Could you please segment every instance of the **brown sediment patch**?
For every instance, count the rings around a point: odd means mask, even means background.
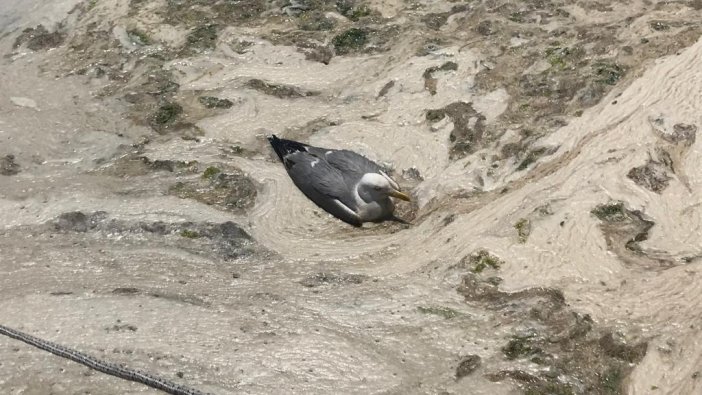
[[[637,184],[647,189],[660,194],[664,189],[668,187],[671,178],[667,172],[674,172],[672,159],[668,153],[664,150],[658,148],[658,161],[650,157],[645,165],[632,168],[626,175]]]
[[[639,2],[629,9],[623,9],[619,2],[605,6],[598,1],[580,1],[576,8],[610,13],[613,17],[604,22],[585,19],[576,12],[571,14],[568,2],[546,1],[524,4],[518,3],[492,4],[488,2],[471,2],[469,12],[456,17],[451,25],[442,27],[442,36],[460,32],[473,48],[482,50],[487,56],[483,70],[476,76],[476,88],[483,93],[504,87],[510,98],[510,103],[494,124],[486,125],[486,134],[499,135],[502,130],[526,125],[544,135],[562,126],[568,116],[579,116],[583,110],[596,104],[613,88],[629,82],[642,71],[646,61],[673,53],[694,43],[702,32],[702,27],[687,17],[673,17],[683,9],[690,11],[684,4],[670,4],[660,10],[669,17],[650,20]],[[625,34],[624,30],[642,23],[666,28],[651,31],[656,33],[648,37]],[[435,28],[442,26],[448,13],[440,14],[444,17]],[[549,24],[555,28],[543,29],[544,24]]]
[[[52,234],[64,235],[94,233],[108,235],[120,235],[126,238],[133,237],[140,239],[144,237],[153,237],[195,255],[211,256],[219,260],[229,261],[249,256],[255,253],[261,253],[265,252],[241,226],[231,221],[221,223],[203,222],[183,222],[173,223],[158,221],[153,222],[141,221],[133,222],[110,218],[107,212],[101,211],[86,213],[79,211],[62,213],[56,218],[41,226]],[[128,286],[115,288],[112,292],[115,294],[126,295],[149,293],[135,287]]]
[[[97,212],[87,215],[79,211],[69,212],[59,215],[55,222],[53,222],[52,227],[54,231],[65,232],[78,232],[83,233],[97,228],[99,224],[105,217],[105,212]]]
[[[195,27],[186,37],[186,44],[182,50],[182,55],[194,54],[213,49],[215,47],[217,40],[219,31],[221,27],[217,24],[212,23],[210,24],[206,24]]]
[[[106,95],[124,92],[129,94],[133,119],[151,125],[158,133],[188,130],[177,126],[195,123],[186,107],[178,114],[176,105],[184,106],[168,91],[147,95],[140,83],[129,83],[160,68],[166,61],[215,49],[219,34],[228,26],[260,28],[260,36],[280,45],[295,45],[310,60],[328,64],[334,55],[371,54],[389,50],[406,36],[400,33],[410,30],[422,33],[427,45],[420,52],[429,53],[443,45],[470,43],[471,48],[484,53],[484,69],[477,75],[475,87],[479,93],[504,88],[510,96],[509,108],[493,123],[483,126],[485,135],[498,136],[508,127],[525,124],[543,134],[563,125],[565,117],[580,114],[582,110],[595,104],[608,92],[639,71],[643,61],[672,53],[695,41],[702,29],[694,20],[695,7],[681,4],[662,7],[655,19],[644,14],[638,4],[626,10],[614,4],[603,8],[599,1],[581,1],[577,7],[587,10],[613,9],[614,16],[603,22],[592,22],[570,13],[568,2],[550,1],[522,4],[494,4],[483,1],[455,5],[447,12],[431,13],[422,8],[409,7],[395,17],[384,19],[373,4],[357,1],[324,2],[312,1],[285,3],[252,0],[233,2],[225,0],[192,2],[132,0],[129,5],[128,36],[139,48],[130,53],[120,46],[110,30],[113,26],[95,21],[83,26],[68,38],[68,43],[80,57],[67,53],[66,69],[97,76],[107,75],[113,84],[104,90]],[[151,38],[156,27],[165,23],[188,33],[181,47],[172,48]],[[453,160],[471,154],[471,136],[454,136],[451,151]],[[633,37],[622,32],[643,21],[652,26],[667,26],[648,37]],[[431,72],[425,76],[426,87],[433,95],[436,91],[436,81]],[[80,18],[90,18],[93,6],[80,6]],[[678,11],[681,7],[693,13],[682,18]],[[331,17],[329,11],[342,15],[347,19]],[[451,25],[444,24],[453,15]]]
[[[487,141],[487,137],[485,125],[485,117],[473,108],[472,103],[460,102],[454,102],[440,109],[428,110],[426,114],[426,120],[432,123],[442,120],[446,116],[453,122],[453,128],[450,134],[449,138],[452,145],[450,153],[450,158],[455,159],[463,157],[472,153],[485,145]]]
[[[517,159],[520,159],[519,165],[516,168],[517,171],[525,170],[538,160],[539,158],[553,154],[557,151],[557,147],[538,147],[528,150],[518,150],[522,147],[519,145],[507,147],[507,152],[503,146],[502,154],[504,158],[506,156],[509,154],[509,150],[517,151],[515,155]]]
[[[648,239],[648,232],[656,223],[647,218],[644,213],[638,210],[631,210],[625,207],[624,202],[612,202],[599,205],[592,210],[592,214],[601,221],[600,227],[607,243],[607,247],[625,263],[651,269],[669,268],[674,265],[674,261],[664,253],[643,250],[639,243]]]
[[[205,204],[215,206],[230,211],[241,213],[253,207],[256,199],[257,191],[256,186],[251,179],[238,169],[232,168],[222,168],[211,166],[204,170],[202,176],[193,180],[177,182],[168,189],[169,194],[185,199],[192,199]]]
[[[223,99],[212,96],[198,96],[198,102],[207,108],[212,109],[226,109],[231,108],[235,103],[228,99]]]
[[[300,281],[300,284],[309,288],[314,288],[326,285],[340,285],[361,284],[370,278],[364,275],[357,274],[339,273],[321,272],[309,276]]]
[[[431,29],[435,30],[439,30],[447,21],[450,16],[457,13],[464,12],[468,10],[468,5],[457,5],[452,7],[450,11],[438,13],[430,13],[426,14],[421,18],[424,23]]]
[[[16,39],[13,45],[14,49],[18,48],[23,45],[32,50],[36,51],[58,47],[63,43],[66,37],[66,34],[61,32],[60,28],[53,32],[49,32],[43,25],[39,25],[33,28],[25,28],[22,32]]]
[[[423,74],[423,77],[425,81],[424,85],[426,90],[428,90],[434,96],[437,92],[437,82],[438,82],[434,76],[435,73],[443,71],[456,71],[458,68],[458,64],[454,62],[447,62],[440,66],[436,66],[428,68]]]
[[[556,289],[544,288],[533,288],[516,292],[503,292],[498,289],[497,281],[474,274],[467,274],[458,290],[468,303],[478,303],[486,308],[499,311],[503,321],[517,324],[521,329],[515,331],[502,348],[502,353],[507,360],[513,361],[513,368],[487,372],[484,376],[493,381],[501,381],[509,379],[517,383],[529,394],[553,393],[574,394],[603,394],[620,393],[624,382],[636,363],[640,362],[646,354],[647,342],[633,337],[628,338],[605,328],[599,328],[589,315],[583,315],[568,308],[563,294]],[[531,373],[528,364],[540,365],[539,373]]]
[[[298,51],[305,54],[306,59],[311,61],[318,62],[325,64],[329,64],[334,55],[333,49],[329,46],[307,41],[308,42],[302,42],[298,44]]]
[[[368,41],[368,37],[371,33],[368,29],[352,28],[340,33],[333,38],[332,41],[336,54],[341,55],[345,55],[361,51],[365,46]]]
[[[670,172],[675,174],[678,180],[690,190],[691,188],[689,180],[685,170],[684,161],[689,152],[690,148],[696,141],[697,128],[696,124],[678,122],[673,124],[663,114],[655,117],[649,117],[648,121],[653,133],[658,139],[658,143],[655,149],[658,158],[657,162],[665,166]],[[654,185],[657,180],[663,180],[660,175],[653,180],[644,182],[644,185]],[[656,174],[661,173],[659,169]]]
[[[199,171],[198,161],[185,161],[161,159],[153,160],[141,154],[138,152],[131,153],[121,156],[107,165],[99,171],[103,174],[123,178],[128,177],[143,176],[158,171],[162,171],[179,174],[193,174]]]
[[[377,96],[377,98],[380,98],[384,96],[394,87],[395,83],[396,82],[392,80],[388,82],[382,87]]]
[[[219,24],[228,25],[245,23],[253,21],[269,8],[268,2],[261,0],[246,0],[233,2],[226,0],[216,0],[214,1],[168,1],[165,7],[157,10],[158,14],[163,18],[164,22],[174,25],[179,25],[192,26],[209,22]],[[143,0],[133,0],[130,5],[140,10]],[[269,6],[275,6],[273,3]]]
[[[481,273],[486,270],[490,270],[492,271],[497,270],[504,264],[503,260],[484,249],[478,249],[470,254],[461,259],[461,261],[454,267],[456,268],[467,269],[475,273]],[[450,217],[444,218],[444,223],[449,223],[453,221]]]
[[[251,79],[244,84],[245,87],[251,89],[282,99],[289,98],[300,98],[312,96],[318,96],[321,92],[314,91],[310,91],[297,87],[287,85],[271,83],[258,79]]]

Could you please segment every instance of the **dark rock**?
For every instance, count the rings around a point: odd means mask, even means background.
[[[183,108],[180,104],[173,102],[165,102],[159,106],[156,112],[151,115],[150,120],[151,125],[156,128],[161,128],[166,127],[174,123],[178,116],[183,112]]]
[[[53,296],[64,296],[71,295],[74,293],[71,291],[56,291],[48,293]]]
[[[467,376],[474,372],[481,364],[481,357],[477,355],[468,355],[462,359],[458,366],[456,370],[456,378],[459,379],[463,377]]]
[[[501,349],[507,358],[507,359],[512,360],[531,356],[535,354],[539,354],[543,352],[541,348],[535,344],[537,339],[532,340],[531,336],[525,337],[519,337],[515,336]]]
[[[441,109],[427,111],[426,118],[429,122],[436,122],[447,116],[451,119],[454,127],[449,137],[452,144],[450,155],[451,159],[458,159],[474,152],[485,144],[485,117],[472,108],[472,103],[458,102],[454,102]]]
[[[153,160],[155,161],[149,163],[150,167],[155,171],[163,171],[174,172],[176,168],[177,164],[175,161],[169,160]],[[148,161],[148,158],[144,158],[147,159]]]
[[[18,174],[20,171],[20,167],[15,161],[15,156],[10,154],[0,158],[0,175],[10,176]]]
[[[195,161],[186,162],[177,160],[161,159],[153,160],[145,156],[142,156],[135,153],[131,153],[121,156],[113,162],[111,166],[103,169],[102,171],[109,175],[120,177],[141,176],[149,174],[153,172],[160,171],[174,172],[179,174],[184,173],[193,173],[198,171],[198,163]]]
[[[225,99],[221,99],[216,97],[210,96],[202,96],[197,99],[204,106],[211,109],[222,109],[231,108],[234,104],[231,100]]]
[[[441,13],[431,13],[427,14],[422,17],[422,21],[430,28],[434,30],[439,30],[447,21],[450,16],[456,13],[463,12],[469,9],[467,5],[458,5],[453,7],[450,11]]]
[[[538,377],[528,373],[521,370],[503,370],[496,373],[487,374],[487,378],[492,381],[497,382],[510,378],[516,381],[523,383],[535,384],[541,381]],[[531,395],[532,394],[527,392],[527,394]]]
[[[133,332],[137,331],[138,328],[134,325],[128,324],[116,324],[111,327],[106,328],[107,333],[108,332],[117,331],[115,332],[125,331],[129,331]]]
[[[604,95],[606,91],[602,84],[589,84],[588,86],[582,89],[579,93],[578,100],[580,104],[586,107],[589,107],[597,104]]]
[[[218,24],[208,24],[206,25],[198,26],[187,35],[187,48],[192,51],[200,51],[214,48],[217,40],[219,28]]]
[[[410,167],[410,168],[402,170],[402,176],[404,179],[416,181],[423,181],[424,179],[417,168],[415,167]]]
[[[228,221],[214,227],[213,230],[214,233],[221,237],[229,240],[236,239],[240,239],[251,240],[251,237],[245,230],[235,223],[230,221]]]
[[[286,85],[270,83],[259,79],[251,79],[244,85],[248,88],[256,90],[268,95],[274,96],[280,98],[299,98],[319,95],[321,92],[313,91],[307,91],[300,88]]]
[[[364,4],[359,4],[359,1],[351,0],[336,0],[336,8],[340,14],[346,17],[352,21],[357,21],[365,17],[372,15],[374,12],[371,8]]]
[[[64,231],[85,232],[89,229],[90,222],[88,216],[81,212],[68,212],[60,215],[55,225],[55,229]]]
[[[152,41],[145,32],[137,29],[131,29],[127,30],[127,34],[131,42],[135,45],[141,46],[150,45]]]
[[[611,63],[598,63],[594,65],[595,74],[598,76],[598,82],[609,85],[614,85],[622,78],[625,73],[625,71],[620,65]]]
[[[341,274],[322,272],[307,277],[300,282],[303,286],[311,288],[321,286],[327,284],[335,284],[339,285],[352,284],[360,284],[369,278],[366,275],[339,273]]]
[[[563,75],[556,77],[547,73],[542,73],[534,75],[528,74],[521,77],[518,82],[518,86],[524,95],[528,97],[545,97],[551,99],[550,104],[556,104],[552,101],[570,100],[581,89],[586,85],[583,79],[567,75]]]
[[[645,165],[633,168],[627,173],[627,177],[634,181],[636,184],[659,194],[668,186],[671,179],[667,172],[671,169],[672,160],[667,164],[650,159]]]
[[[257,191],[256,186],[251,179],[237,170],[230,173],[220,172],[212,175],[209,179],[202,177],[197,180],[189,182],[179,182],[175,184],[168,189],[168,193],[179,197],[183,199],[193,199],[206,204],[218,206],[225,209],[237,212],[243,211],[252,207],[256,200]]]
[[[333,50],[329,46],[316,45],[312,46],[306,46],[299,49],[304,53],[307,60],[318,62],[328,65],[331,60],[334,56]]]
[[[696,139],[697,126],[692,124],[687,124],[679,123],[674,125],[672,134],[663,134],[662,137],[667,141],[671,143],[679,143],[681,142],[684,146],[689,147],[695,143]]]
[[[437,39],[430,39],[420,47],[417,51],[416,56],[426,56],[440,49],[440,46],[443,42]]]
[[[506,159],[517,155],[521,153],[524,149],[523,145],[520,143],[507,143],[502,146],[500,150],[501,156],[504,159]]]
[[[599,205],[590,212],[602,221],[600,227],[604,235],[608,248],[624,262],[634,265],[642,265],[646,267],[657,268],[671,266],[671,262],[659,259],[648,258],[638,243],[648,238],[648,232],[656,223],[649,219],[641,211],[627,209],[622,202],[611,202],[611,203]]]
[[[212,241],[213,252],[226,260],[235,259],[249,255],[253,252],[255,242],[251,236],[239,225],[230,221],[219,224],[199,224],[187,223],[181,224],[181,227],[197,233],[197,237]]]
[[[138,293],[141,291],[137,288],[131,287],[118,287],[113,290],[112,293],[118,295],[133,295]]]
[[[613,334],[610,332],[602,336],[599,340],[599,345],[604,351],[606,355],[631,363],[638,363],[643,359],[647,352],[647,343],[645,342],[632,345],[629,345],[619,339],[615,339]]]
[[[180,236],[182,237],[192,239],[196,239],[201,237],[200,233],[196,231],[188,229],[183,229],[182,231],[181,229]]]
[[[505,321],[530,325],[525,329],[519,330],[508,339],[502,350],[506,359],[534,363],[542,366],[541,374],[535,375],[516,369],[487,372],[484,376],[492,381],[514,380],[520,383],[526,394],[573,394],[577,393],[610,394],[618,393],[620,387],[633,368],[646,354],[646,343],[627,344],[612,337],[611,331],[598,329],[590,316],[577,313],[568,307],[562,293],[556,289],[534,288],[516,292],[502,292],[493,284],[472,273],[465,276],[458,292],[464,296],[467,302],[480,303],[487,308],[496,310]]]
[[[652,29],[656,31],[666,31],[670,29],[671,28],[669,24],[663,21],[657,21],[659,20],[655,21],[651,21],[649,24]]]
[[[529,299],[535,299],[542,300],[544,305],[553,311],[560,310],[565,304],[565,298],[560,290],[549,288],[531,288],[516,292],[504,292],[499,290],[498,286],[499,282],[488,281],[489,279],[480,279],[477,274],[471,273],[465,276],[462,283],[457,290],[467,301],[476,302],[481,302],[499,305],[502,305],[510,301]]]
[[[494,30],[492,26],[492,22],[489,20],[485,20],[480,22],[476,28],[476,30],[480,35],[484,36],[488,36],[494,34]]]
[[[301,30],[310,31],[326,31],[331,30],[335,27],[336,23],[335,19],[328,18],[324,13],[319,11],[309,12],[303,14],[298,20],[298,25]]]
[[[349,54],[360,51],[364,47],[368,40],[368,31],[360,28],[351,28],[335,36],[332,41],[336,54],[341,55]]]
[[[529,151],[521,162],[516,169],[518,171],[524,170],[537,161],[541,157],[554,153],[557,149],[545,147],[539,147]]]
[[[395,80],[391,80],[382,87],[377,96],[377,98],[379,98],[385,96],[395,84]]]
[[[48,31],[43,25],[39,25],[34,28],[27,28],[22,31],[13,44],[13,48],[17,48],[24,44],[31,50],[35,51],[57,47],[62,44],[66,35],[58,31],[50,33]]]
[[[437,81],[434,77],[434,73],[441,71],[454,71],[458,69],[458,64],[454,62],[445,62],[442,66],[438,67],[437,66],[431,67],[425,70],[423,77],[425,81],[425,89],[429,91],[434,96],[437,92]]]
[[[150,223],[142,223],[139,225],[143,231],[160,235],[164,235],[170,232],[169,230],[164,222],[160,221]]]
[[[498,270],[505,262],[498,257],[491,254],[485,249],[479,249],[461,259],[458,266],[469,269],[475,273],[482,273],[486,269],[491,269]]]
[[[591,211],[596,217],[603,221],[611,223],[614,222],[621,222],[625,221],[628,217],[623,202],[615,202],[613,203],[599,205]]]

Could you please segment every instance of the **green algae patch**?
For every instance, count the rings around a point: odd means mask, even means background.
[[[366,30],[358,28],[352,28],[332,38],[332,43],[337,54],[342,55],[360,51],[364,47],[368,40],[368,33]]]

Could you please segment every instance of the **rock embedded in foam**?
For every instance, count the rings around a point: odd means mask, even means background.
[[[463,357],[461,361],[456,369],[456,378],[459,379],[467,376],[471,374],[480,367],[482,360],[480,356],[476,355],[468,355]]]
[[[19,164],[17,164],[15,160],[15,155],[9,154],[0,159],[0,175],[9,176],[15,175],[20,172],[20,168]]]
[[[32,50],[36,51],[58,47],[64,42],[66,35],[58,30],[50,32],[41,24],[33,28],[25,28],[22,32],[16,39],[13,45],[13,48],[17,48],[23,45]]]
[[[645,165],[632,168],[627,174],[627,177],[636,183],[636,184],[659,194],[668,187],[670,180],[672,179],[668,174],[670,167],[660,162],[650,159],[649,159]]]
[[[203,172],[202,177],[177,182],[168,189],[169,194],[185,199],[192,199],[205,204],[215,206],[230,211],[241,213],[253,207],[257,194],[257,188],[251,179],[238,169],[232,168],[228,169],[210,166]]]

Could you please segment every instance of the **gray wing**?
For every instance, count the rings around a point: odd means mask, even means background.
[[[342,174],[353,177],[357,177],[356,182],[366,173],[376,173],[382,169],[378,164],[359,154],[348,150],[336,150],[313,147],[308,147],[308,150],[314,155],[326,160],[332,166],[338,169]]]
[[[355,187],[355,183],[349,185],[348,178],[343,175],[341,171],[328,163],[324,159],[306,152],[298,152],[286,156],[286,162],[290,164],[288,168],[288,173],[295,185],[311,200],[321,208],[343,221],[356,226],[361,226],[361,220],[355,213],[357,206],[351,189]]]

